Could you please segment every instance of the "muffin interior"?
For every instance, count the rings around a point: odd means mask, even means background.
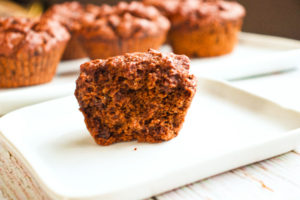
[[[179,56],[172,54],[164,55],[156,51],[152,50],[147,53],[134,53],[123,56],[119,56],[105,60],[94,60],[81,66],[81,74],[77,81],[77,86],[75,94],[80,105],[80,109],[85,117],[85,121],[90,132],[97,142],[105,145],[120,141],[129,141],[134,140],[152,142],[159,142],[171,139],[176,136],[183,122],[185,115],[195,91],[195,77],[189,74],[189,59],[185,56]]]

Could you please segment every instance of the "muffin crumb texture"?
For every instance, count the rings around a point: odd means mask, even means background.
[[[169,53],[163,54],[154,50],[150,50],[145,53],[129,53],[122,56],[113,57],[106,60],[94,60],[81,65],[81,72],[77,81],[77,85],[75,95],[79,103],[80,109],[84,116],[86,125],[89,131],[97,143],[101,145],[109,145],[116,142],[137,140],[140,142],[146,142],[155,143],[169,140],[177,136],[196,90],[196,80],[194,76],[189,74],[189,59],[185,56]]]

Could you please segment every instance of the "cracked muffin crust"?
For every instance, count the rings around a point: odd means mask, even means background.
[[[121,55],[130,52],[143,52],[151,48],[158,49],[165,40],[166,35],[170,27],[170,24],[167,18],[160,14],[160,12],[155,8],[151,6],[147,6],[140,2],[133,2],[129,3],[121,2],[115,6],[104,5],[100,6],[88,5],[86,8],[87,12],[95,16],[93,19],[84,20],[83,27],[80,32],[80,39],[89,57],[93,59],[100,58],[106,58],[112,56]]]
[[[58,64],[66,44],[70,36],[69,35],[65,28],[55,21],[45,20],[35,21],[31,19],[10,17],[8,18],[0,18],[0,87],[18,87],[39,84],[51,81],[55,73]]]
[[[164,54],[154,50],[149,50],[148,52],[140,53],[129,53],[122,56],[111,57],[105,60],[99,59],[91,61],[81,65],[81,72],[77,82],[75,94],[85,119],[86,126],[96,142],[101,145],[109,145],[116,142],[137,140],[140,142],[146,142],[155,143],[169,140],[176,137],[183,123],[186,114],[196,91],[196,78],[189,74],[189,67],[190,61],[186,56],[169,53]]]
[[[175,13],[180,5],[183,4],[181,3],[188,0],[143,0],[143,3],[146,5],[154,6],[155,7],[165,16],[169,18],[171,15],[175,14]],[[190,1],[194,1],[196,0],[192,0]]]
[[[171,16],[173,16],[177,11],[181,5],[187,1],[199,1],[197,0],[143,0],[143,2],[145,5],[152,6],[156,7],[160,12],[170,20]],[[168,34],[166,43],[170,43],[170,35]],[[172,22],[171,24],[171,30],[172,28]]]
[[[56,4],[51,7],[44,13],[42,17],[45,18],[49,18],[53,20],[57,21],[66,28],[69,32],[71,36],[70,40],[67,45],[62,58],[64,60],[77,59],[87,57],[87,55],[84,50],[79,41],[78,42],[78,37],[77,32],[81,29],[82,25],[82,18],[87,17],[85,16],[89,14],[85,12],[85,7],[78,2],[74,1],[70,2],[67,2],[59,4]]]

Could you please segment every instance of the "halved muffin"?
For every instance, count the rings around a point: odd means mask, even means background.
[[[146,142],[155,143],[169,140],[177,136],[182,126],[186,114],[196,91],[196,79],[193,75],[189,74],[189,68],[190,62],[187,56],[170,53],[164,54],[154,50],[149,50],[148,52],[134,53],[129,53],[122,56],[111,57],[105,60],[99,59],[91,61],[81,65],[81,71],[77,83],[75,94],[85,119],[86,126],[96,142],[101,145],[109,145],[116,142],[137,140],[140,142]]]

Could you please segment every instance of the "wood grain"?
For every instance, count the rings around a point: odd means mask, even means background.
[[[300,167],[300,154],[295,152],[291,152],[262,162],[261,162],[244,167],[203,180],[198,182],[152,198],[152,199],[163,200],[206,200],[249,199],[300,199],[300,175],[299,171]]]
[[[242,200],[253,199],[257,200],[290,199],[300,199],[300,175],[299,171],[300,167],[300,153],[295,152],[292,152],[261,162],[246,166],[206,179],[157,196],[148,200],[227,200],[244,199]],[[7,200],[0,194],[0,200]]]

